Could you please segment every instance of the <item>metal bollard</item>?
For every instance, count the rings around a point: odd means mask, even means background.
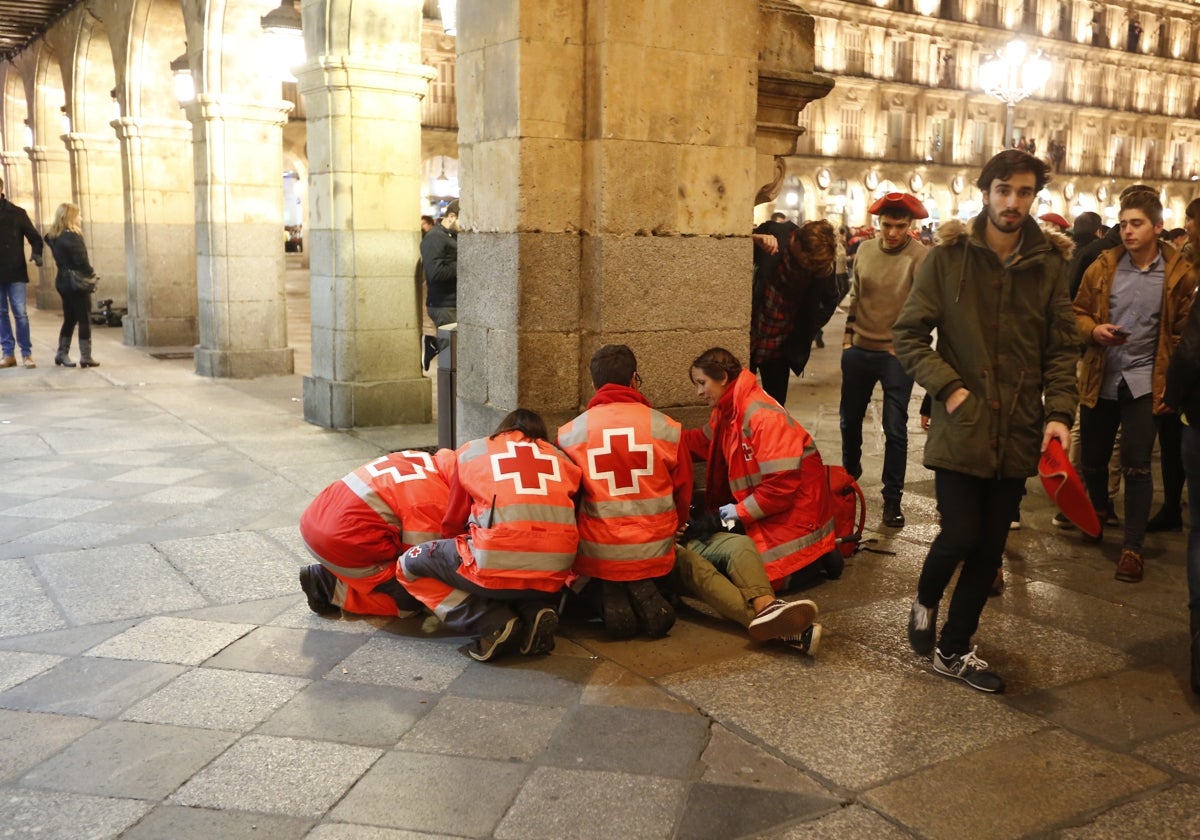
[[[437,356],[438,412],[438,448],[456,449],[456,424],[457,324],[449,324],[437,329],[437,337],[440,343],[444,342],[448,344]]]

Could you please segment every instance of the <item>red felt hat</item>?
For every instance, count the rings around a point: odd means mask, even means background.
[[[1082,482],[1057,438],[1053,438],[1040,458],[1038,472],[1047,494],[1069,520],[1090,536],[1100,536],[1101,524]]]
[[[887,193],[872,204],[868,209],[869,214],[878,215],[885,210],[895,210],[910,216],[914,219],[923,219],[928,218],[928,212],[922,203],[915,196],[905,193]]]
[[[1054,224],[1063,230],[1069,229],[1070,225],[1064,217],[1056,213],[1051,213],[1042,214],[1039,218],[1042,221]]]

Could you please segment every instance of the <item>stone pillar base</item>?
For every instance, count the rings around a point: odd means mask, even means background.
[[[294,349],[289,347],[284,348],[243,351],[216,350],[197,347],[194,352],[195,372],[200,376],[246,379],[255,378],[260,376],[287,375],[294,373]]]
[[[326,428],[339,429],[360,427],[428,423],[432,421],[432,383],[424,378],[370,382],[336,381],[314,377],[305,377],[303,383],[304,417],[309,422]]]
[[[195,317],[175,318],[162,318],[140,319],[127,315],[123,320],[123,342],[126,346],[157,347],[194,346],[197,342],[197,325]]]

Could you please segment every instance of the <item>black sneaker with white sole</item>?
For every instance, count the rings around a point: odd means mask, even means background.
[[[488,661],[500,654],[515,648],[521,640],[516,636],[519,631],[520,619],[514,616],[504,623],[485,632],[477,639],[468,652],[471,657],[478,661]]]
[[[925,607],[915,598],[910,611],[907,631],[909,643],[914,652],[922,656],[929,656],[934,650],[938,607]]]
[[[780,637],[779,641],[785,642],[800,652],[814,658],[820,646],[823,630],[822,625],[818,623],[812,623],[803,633],[793,636]]]
[[[777,598],[752,620],[747,628],[751,639],[757,642],[762,642],[787,636],[798,636],[811,626],[818,612],[818,606],[810,600],[801,600],[790,602]]]
[[[945,656],[939,649],[935,651],[933,659],[934,670],[940,674],[963,681],[973,688],[988,693],[1000,693],[1004,691],[1005,683],[1001,677],[988,669],[988,663],[977,656],[975,647],[964,654]]]
[[[555,648],[555,635],[558,625],[558,616],[554,609],[548,607],[544,607],[528,614],[522,613],[522,622],[524,626],[524,630],[519,651],[523,655],[537,655],[550,653]]]

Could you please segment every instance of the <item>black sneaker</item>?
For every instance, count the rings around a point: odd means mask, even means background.
[[[905,526],[905,518],[902,512],[899,499],[885,499],[883,505],[882,524],[887,527],[898,528]]]
[[[481,635],[469,649],[469,655],[477,661],[489,661],[494,657],[514,647],[520,641],[515,638],[521,620],[514,616],[501,625]]]
[[[945,656],[939,651],[935,651],[933,663],[935,672],[963,681],[973,688],[987,693],[1002,693],[1006,685],[1001,677],[988,669],[988,663],[979,658],[975,652],[976,648],[972,648],[968,653],[956,655]]]
[[[529,615],[523,617],[524,630],[519,651],[523,655],[537,655],[550,653],[555,648],[555,635],[558,625],[558,616],[554,609],[548,607],[544,607]]]
[[[653,580],[644,579],[626,582],[629,601],[641,631],[651,638],[658,638],[666,635],[676,621],[676,615],[674,609],[662,596]]]
[[[328,574],[319,563],[299,569],[299,576],[300,585],[306,596],[309,609],[313,612],[320,615],[328,615],[340,613],[340,608],[328,600],[327,588],[321,585],[326,582],[323,577]]]
[[[428,371],[432,360],[438,355],[438,341],[436,337],[428,336],[423,336],[422,364],[423,370]]]
[[[1060,529],[1069,530],[1075,527],[1071,521],[1061,512],[1055,514],[1052,520],[1052,525]]]
[[[908,639],[913,651],[922,656],[927,656],[934,652],[935,645],[935,638],[938,608],[936,605],[931,608],[922,605],[915,598],[910,611],[910,616],[908,624]]]
[[[630,604],[629,594],[624,584],[616,581],[600,580],[596,582],[600,588],[600,611],[605,630],[610,638],[621,640],[633,637],[637,631],[637,619]]]
[[[823,630],[822,625],[818,623],[813,623],[801,634],[792,636],[782,637],[778,640],[790,645],[798,651],[811,657],[815,657],[819,649]]]
[[[751,639],[758,642],[790,636],[798,636],[811,627],[818,611],[817,605],[810,600],[800,600],[792,602],[776,599],[752,620],[748,627],[748,632]]]

